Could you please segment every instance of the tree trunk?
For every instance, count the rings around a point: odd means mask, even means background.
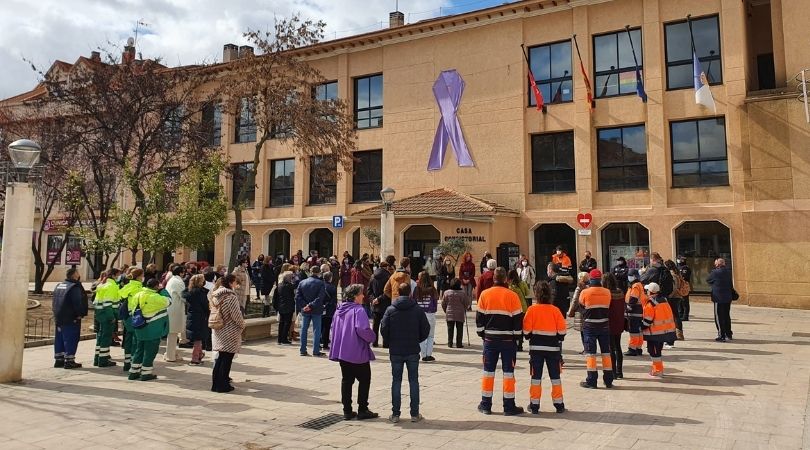
[[[243,233],[242,222],[242,206],[247,190],[247,179],[242,184],[236,199],[233,200],[233,207],[235,215],[235,229],[231,239],[231,249],[228,262],[228,271],[229,273],[235,268],[239,248],[238,245],[241,241],[241,237]],[[254,159],[251,174],[254,184],[256,178],[257,170],[261,155],[261,151],[265,142],[269,139],[269,134],[265,131],[256,143],[254,149]],[[253,244],[251,237],[251,248]]]

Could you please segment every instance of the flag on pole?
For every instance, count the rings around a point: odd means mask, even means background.
[[[647,101],[647,95],[645,91],[637,58],[635,51],[631,33],[630,32],[629,25],[625,27],[631,47],[631,49],[635,65],[636,84],[636,88],[637,94],[642,100],[645,104]]]
[[[696,104],[704,105],[706,107],[712,110],[713,113],[716,113],[716,106],[710,88],[708,80],[705,73],[702,69],[696,53],[693,48],[694,83]]]
[[[546,113],[546,107],[545,109],[544,99],[540,90],[536,83],[536,80],[531,69],[529,60],[523,44],[521,46],[525,60],[526,60],[528,69],[528,74],[527,74],[530,86],[534,96],[536,103],[537,110]]]
[[[594,111],[595,105],[591,84],[584,66],[581,55],[576,38],[576,34],[574,34],[572,38],[574,42],[577,53],[579,59],[581,71],[583,76],[586,88],[586,98],[588,102],[590,111]]]
[[[713,113],[716,113],[716,107],[706,74],[702,69],[696,50],[692,28],[691,15],[687,15],[687,19],[690,35],[691,46],[693,55],[693,73],[695,93],[695,98],[696,104],[702,105],[712,110]]]

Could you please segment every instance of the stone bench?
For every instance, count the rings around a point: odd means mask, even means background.
[[[243,332],[243,339],[247,341],[254,340],[267,339],[274,335],[273,330],[278,322],[277,315],[265,318],[251,318],[245,319],[245,328]]]

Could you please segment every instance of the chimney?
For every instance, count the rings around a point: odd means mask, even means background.
[[[389,28],[393,28],[403,26],[405,23],[405,18],[404,13],[398,11],[394,11],[389,14]]]
[[[223,62],[226,63],[238,59],[239,55],[239,49],[237,45],[228,43],[224,45],[223,50]]]
[[[131,63],[135,60],[135,49],[134,38],[130,37],[127,41],[127,45],[124,47],[124,51],[122,55],[122,62],[126,64]]]
[[[239,47],[239,52],[238,56],[240,59],[243,58],[247,56],[253,56],[254,54],[254,49],[252,46],[244,45]]]
[[[95,62],[99,62],[101,61],[100,52],[98,51],[93,51],[92,50],[90,59]]]

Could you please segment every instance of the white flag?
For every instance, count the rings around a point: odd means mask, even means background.
[[[705,72],[702,71],[700,63],[695,51],[693,50],[694,81],[695,93],[695,98],[696,104],[700,104],[712,110],[713,113],[716,113],[716,107]]]

